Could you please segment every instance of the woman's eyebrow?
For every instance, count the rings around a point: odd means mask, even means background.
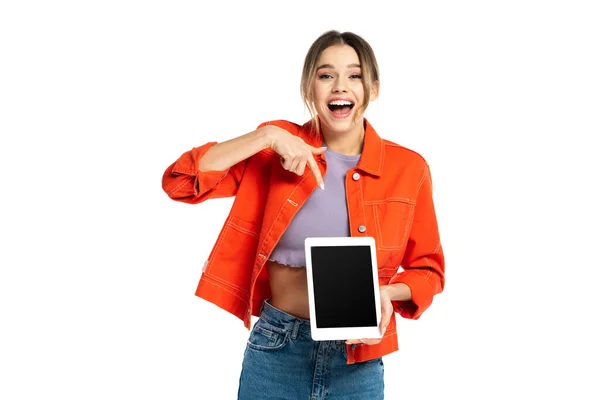
[[[328,68],[330,69],[334,69],[334,66],[331,64],[323,64],[319,66],[318,66],[317,70]],[[360,64],[353,63],[347,65],[347,68],[359,68],[361,67]]]

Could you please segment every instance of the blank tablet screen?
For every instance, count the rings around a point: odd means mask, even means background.
[[[377,321],[373,277],[371,250],[369,246],[316,246],[311,248],[311,258],[313,275],[314,297],[316,320],[316,327],[323,328],[360,327],[377,326]]]

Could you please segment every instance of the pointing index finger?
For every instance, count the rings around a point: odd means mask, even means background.
[[[308,157],[308,165],[313,174],[318,185],[323,191],[324,189],[324,184],[322,176],[317,164],[317,163],[312,155]]]

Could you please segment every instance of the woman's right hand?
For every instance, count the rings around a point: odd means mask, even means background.
[[[316,148],[307,144],[299,137],[294,135],[283,129],[273,125],[267,125],[262,128],[270,139],[270,146],[274,151],[280,155],[283,168],[300,176],[304,174],[307,164],[312,172],[319,187],[324,190],[323,178],[313,155],[323,154],[327,147]]]

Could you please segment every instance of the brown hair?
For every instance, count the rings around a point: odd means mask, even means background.
[[[311,46],[305,58],[301,81],[301,96],[313,119],[316,120],[317,114],[313,102],[314,94],[312,85],[316,75],[317,63],[318,59],[323,51],[328,48],[335,45],[348,45],[354,49],[358,56],[362,72],[362,80],[364,91],[364,103],[357,106],[356,116],[363,114],[367,107],[370,101],[370,97],[373,86],[377,85],[379,80],[379,68],[373,51],[370,45],[361,37],[353,33],[331,30],[322,34]],[[318,133],[320,123],[316,125]]]

